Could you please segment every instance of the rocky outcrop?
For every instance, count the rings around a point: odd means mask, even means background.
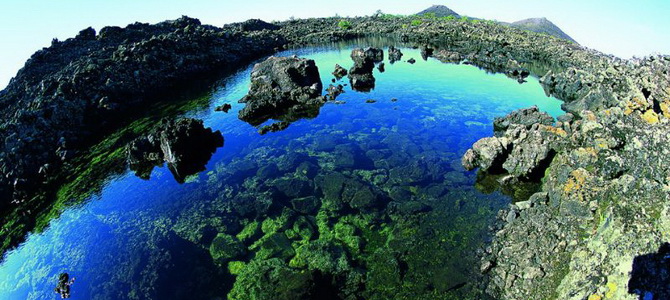
[[[322,86],[318,68],[313,60],[300,58],[295,57],[271,57],[264,61],[255,65],[251,75],[251,85],[249,93],[239,101],[247,105],[239,112],[239,118],[253,125],[258,125],[271,118],[277,118],[292,112],[300,112],[303,107],[318,105],[324,102],[321,96]]]
[[[97,35],[93,29],[82,30],[76,37],[63,41],[54,41],[51,46],[35,53],[0,95],[0,112],[4,117],[0,126],[0,201],[20,203],[32,197],[37,189],[46,188],[43,182],[54,182],[58,179],[60,167],[103,134],[118,127],[127,117],[129,110],[158,99],[190,85],[212,82],[219,74],[267,54],[285,43],[281,36],[271,32],[241,33],[203,25],[196,19],[185,17],[153,25],[138,23],[132,24],[125,28],[103,27]],[[51,173],[39,173],[48,166]]]
[[[503,118],[497,118],[494,123],[495,137],[481,139],[463,156],[462,163],[465,168],[469,170],[479,167],[484,171],[499,172],[503,170],[516,178],[527,180],[538,180],[553,158],[557,150],[563,147],[564,141],[568,133],[563,129],[552,126],[554,119],[544,113],[541,113],[534,107],[516,111]]]
[[[218,147],[222,147],[224,142],[223,137],[219,131],[214,132],[209,128],[205,128],[201,120],[187,119],[173,121],[165,120],[152,132],[135,140],[128,145],[127,150],[128,160],[131,170],[135,171],[138,177],[148,179],[154,167],[161,165],[166,162],[170,171],[179,183],[183,183],[186,177],[203,170],[206,164]]]

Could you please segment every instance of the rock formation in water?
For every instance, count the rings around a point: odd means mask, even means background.
[[[392,64],[397,61],[401,60],[403,54],[400,49],[393,47],[395,46],[390,46],[388,50],[389,62]]]
[[[354,62],[354,66],[349,71],[349,78],[351,86],[354,90],[361,91],[368,91],[374,88],[376,79],[373,75],[373,71],[375,66],[375,62],[379,62],[383,61],[383,50],[376,48],[370,48],[365,49],[359,48],[352,50],[351,57]]]
[[[345,76],[347,76],[348,72],[347,70],[338,64],[336,64],[335,67],[335,69],[332,74],[339,80],[340,79]]]
[[[319,71],[313,60],[300,58],[295,57],[271,57],[264,61],[255,65],[251,75],[251,86],[247,95],[239,101],[246,105],[239,113],[239,118],[253,125],[258,125],[272,118],[298,118],[302,113],[306,113],[305,117],[313,116],[312,112],[314,107],[319,107],[323,102],[321,95],[323,86],[320,78]]]
[[[128,161],[131,170],[135,171],[137,176],[144,179],[148,179],[154,167],[159,166],[166,162],[176,181],[182,184],[187,177],[205,169],[207,163],[216,149],[223,146],[224,140],[220,131],[212,132],[211,128],[205,128],[201,120],[186,118],[173,121],[165,120],[152,132],[136,139],[128,145],[127,150]]]

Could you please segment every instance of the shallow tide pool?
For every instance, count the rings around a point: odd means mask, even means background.
[[[258,129],[236,118],[243,105],[236,102],[248,92],[251,66],[229,77],[213,92],[210,107],[186,113],[188,117],[203,119],[206,126],[223,132],[226,146],[218,149],[202,172],[188,178],[184,184],[178,184],[166,167],[155,168],[149,180],[139,179],[131,171],[106,181],[102,192],[81,205],[70,207],[42,233],[30,235],[20,247],[7,253],[0,267],[0,299],[59,299],[54,290],[60,273],[66,272],[76,279],[71,288],[71,299],[221,299],[225,298],[292,299],[300,297],[387,299],[459,299],[479,296],[477,279],[478,265],[476,253],[490,238],[487,230],[498,210],[511,202],[510,198],[498,192],[485,194],[475,189],[476,172],[466,172],[460,165],[460,157],[477,139],[491,135],[493,118],[534,105],[555,117],[561,114],[560,101],[546,95],[535,77],[523,85],[500,74],[491,74],[470,65],[444,64],[434,59],[422,60],[418,49],[402,48],[403,60],[391,64],[386,60],[384,74],[375,69],[376,87],[369,94],[347,90],[337,98],[345,104],[326,103],[315,118],[298,120],[282,131],[259,135]],[[352,45],[338,48],[313,48],[285,51],[278,55],[297,55],[315,60],[326,89],[336,62],[349,70]],[[214,112],[215,107],[225,103],[233,104],[230,113]],[[405,62],[415,57],[415,65]]]

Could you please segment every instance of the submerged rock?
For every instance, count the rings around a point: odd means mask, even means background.
[[[253,125],[258,125],[271,118],[281,118],[286,116],[290,119],[297,118],[303,114],[308,117],[315,115],[313,111],[316,107],[318,115],[318,109],[323,102],[321,95],[322,85],[318,69],[313,60],[294,57],[271,57],[264,61],[255,65],[251,75],[251,87],[248,94],[239,101],[247,105],[239,112],[239,118]]]
[[[223,233],[219,233],[214,239],[209,249],[211,255],[215,262],[220,263],[224,263],[228,261],[237,259],[242,257],[246,252],[244,245],[236,237]]]
[[[212,132],[211,128],[205,128],[201,120],[186,118],[174,121],[165,120],[152,132],[136,139],[127,146],[128,161],[131,169],[135,171],[138,177],[148,179],[154,166],[160,165],[165,161],[174,177],[178,182],[183,183],[186,177],[203,170],[205,165],[217,148],[223,146],[224,139],[220,131]]]
[[[413,58],[410,58],[410,59],[406,61],[411,64],[417,63],[415,62],[417,61]]]

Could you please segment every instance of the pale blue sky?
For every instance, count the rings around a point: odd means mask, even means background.
[[[531,17],[546,17],[583,45],[607,53],[626,58],[633,56],[643,56],[655,53],[670,54],[670,0],[565,0],[561,1],[527,0],[462,0],[458,1],[418,0],[378,0],[366,1],[356,0],[324,1],[284,0],[130,0],[0,0],[0,88],[4,88],[9,80],[35,51],[50,44],[52,38],[66,39],[75,35],[80,30],[89,26],[99,29],[108,25],[124,26],[136,21],[153,23],[186,15],[198,18],[204,23],[218,26],[255,17],[266,20],[285,20],[292,16],[297,18],[333,16],[337,13],[342,16],[369,15],[380,9],[387,13],[400,14],[413,14],[433,4],[445,4],[460,14],[503,21],[514,21]]]

